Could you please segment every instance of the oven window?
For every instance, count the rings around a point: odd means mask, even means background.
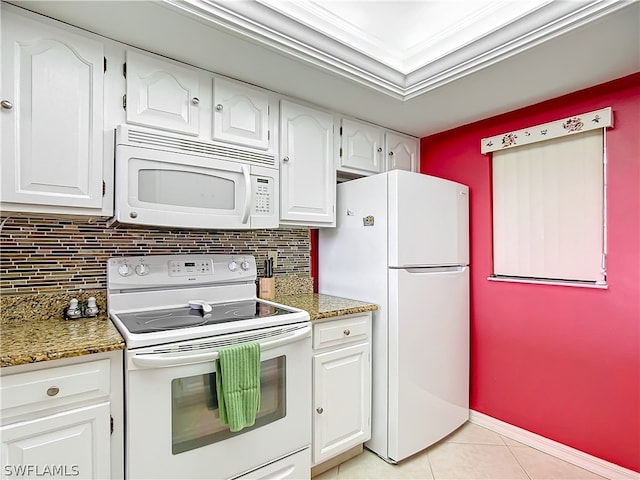
[[[235,184],[233,180],[212,175],[184,171],[156,169],[139,169],[138,174],[138,201],[173,206],[228,210],[235,210]]]
[[[218,442],[223,440],[262,427],[286,416],[286,356],[281,356],[273,359],[262,361],[260,380],[261,389],[260,408],[254,425],[233,434],[227,426],[220,423],[217,399],[215,372],[193,376],[173,379],[171,384],[172,398],[172,453],[177,454]]]

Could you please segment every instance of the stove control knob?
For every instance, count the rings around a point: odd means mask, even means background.
[[[242,270],[246,271],[249,270],[250,266],[248,262],[247,261],[243,261],[241,264],[241,266]]]
[[[229,270],[233,272],[237,270],[238,268],[237,262],[233,260],[228,264],[228,266]]]
[[[126,277],[131,275],[132,271],[131,267],[127,264],[126,263],[121,265],[118,268],[118,272],[121,276]]]
[[[135,267],[135,271],[137,275],[143,276],[148,274],[149,272],[149,267],[145,264],[141,263]]]

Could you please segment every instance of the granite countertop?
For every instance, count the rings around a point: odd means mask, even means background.
[[[59,293],[6,296],[0,297],[1,314],[0,319],[0,367],[5,367],[125,349],[125,343],[117,329],[109,319],[106,310],[106,291],[101,291],[84,292],[77,298],[81,301],[86,301],[88,297],[94,296],[101,311],[97,317],[72,320],[63,319],[62,314],[72,295],[68,293]],[[366,302],[327,295],[311,293],[313,288],[313,280],[309,277],[286,277],[276,279],[276,295],[275,302],[308,311],[311,320],[316,320],[376,310],[377,305]]]
[[[105,292],[85,292],[79,300],[83,301],[90,296],[94,296],[101,311],[97,317],[72,320],[63,320],[62,313],[72,295],[68,294],[49,294],[6,296],[1,297],[0,340],[0,367],[12,366],[124,349],[125,342],[106,314],[106,305]]]
[[[322,294],[312,293],[301,293],[303,294],[285,295],[276,295],[274,302],[304,310],[308,312],[312,321],[345,315],[377,310],[378,306],[374,304],[367,302]]]

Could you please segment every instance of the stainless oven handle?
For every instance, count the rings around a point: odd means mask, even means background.
[[[249,217],[251,204],[251,182],[250,171],[249,166],[245,165],[241,166],[245,183],[245,208],[242,220],[242,223],[245,224],[247,223]]]
[[[211,362],[219,358],[218,352],[209,352],[200,354],[173,356],[166,354],[134,354],[131,358],[132,362],[140,367],[152,367],[156,368],[163,367],[170,367],[198,363]],[[282,346],[299,340],[310,335],[311,331],[311,326],[307,326],[287,335],[274,340],[260,343],[261,352],[263,351]]]

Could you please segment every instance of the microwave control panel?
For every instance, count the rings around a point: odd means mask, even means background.
[[[265,176],[252,176],[253,189],[253,209],[252,213],[260,215],[260,214],[267,215],[273,213],[274,204],[275,200],[274,195],[274,183],[273,179]]]

